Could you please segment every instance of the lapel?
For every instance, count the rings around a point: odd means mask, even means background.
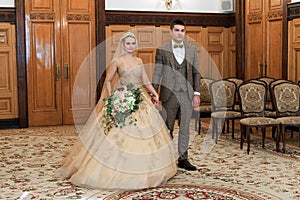
[[[190,64],[191,58],[191,52],[190,45],[184,42],[185,50],[185,58],[188,64],[189,62]]]
[[[185,50],[186,68],[187,66],[187,78],[190,77],[191,77],[190,72],[191,72],[190,67],[191,67],[192,59],[191,46],[188,44],[184,42]]]
[[[173,69],[175,69],[175,57],[173,53],[172,46],[172,42],[171,42],[167,44],[166,49],[166,55],[168,59],[169,57],[170,64]]]

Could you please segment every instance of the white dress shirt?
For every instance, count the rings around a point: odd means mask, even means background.
[[[172,49],[175,57],[178,63],[181,64],[183,63],[185,56],[185,50],[183,42],[180,44],[177,45],[183,45],[183,48],[179,48],[178,46],[178,48],[174,48],[174,45],[178,43],[175,43],[172,39]]]

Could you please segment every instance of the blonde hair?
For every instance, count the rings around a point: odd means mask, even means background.
[[[120,38],[119,43],[113,57],[113,60],[125,54],[125,52],[123,48],[123,46],[125,42],[126,38],[130,37],[131,38],[135,39],[136,45],[136,49],[138,46],[137,39],[135,35],[134,34],[134,33],[127,31],[129,32],[125,32]]]

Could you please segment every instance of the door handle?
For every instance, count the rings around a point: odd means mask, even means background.
[[[262,75],[263,71],[263,68],[264,64],[262,64],[259,60],[258,63],[258,73],[259,77],[262,77],[263,73]]]
[[[61,78],[61,68],[60,64],[57,64],[56,75],[56,80],[60,80]]]
[[[263,74],[264,78],[266,75],[266,71],[267,65],[266,61],[264,61],[263,66]]]
[[[68,64],[64,64],[64,78],[65,80],[69,80],[69,68]]]
[[[5,44],[6,44],[7,39],[6,38],[6,34],[4,33],[0,33],[0,43]]]

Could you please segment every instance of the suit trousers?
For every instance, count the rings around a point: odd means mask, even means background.
[[[192,108],[191,101],[190,99],[187,91],[185,92],[181,91],[183,92],[175,92],[171,93],[171,94],[167,101],[163,102],[162,103],[163,108],[164,108],[162,112],[162,116],[165,120],[168,128],[173,139],[173,134],[174,126],[177,114],[178,114],[179,118],[179,123],[178,144],[178,148],[179,160],[184,160],[188,158],[188,149],[190,132],[189,132],[191,116],[192,114]]]

